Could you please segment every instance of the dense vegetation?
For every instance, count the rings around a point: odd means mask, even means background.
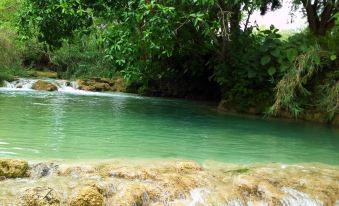
[[[338,0],[293,0],[294,9],[302,6],[308,21],[308,29],[299,33],[292,34],[284,39],[278,29],[273,27],[264,29],[249,25],[249,18],[255,10],[260,10],[263,15],[268,11],[279,8],[283,2],[279,0],[245,0],[239,1],[217,0],[147,0],[135,1],[119,0],[115,1],[91,0],[2,0],[0,4],[0,53],[0,80],[6,78],[11,74],[25,72],[28,68],[56,70],[62,78],[114,77],[122,76],[128,81],[130,90],[147,95],[223,100],[222,107],[238,111],[249,111],[274,115],[290,114],[297,117],[305,110],[322,111],[330,121],[339,111],[339,60],[339,29]]]

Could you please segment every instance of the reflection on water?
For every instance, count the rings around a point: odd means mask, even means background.
[[[155,158],[186,158],[200,161],[208,159],[230,162],[242,163],[261,162],[282,162],[286,163],[305,162],[318,162],[334,164],[339,164],[339,133],[338,129],[316,124],[231,116],[217,113],[208,104],[180,100],[153,98],[144,98],[139,96],[116,93],[91,94],[81,95],[56,92],[52,93],[40,92],[0,91],[0,157],[18,157],[47,159],[51,158],[70,159],[106,159],[120,157]]]

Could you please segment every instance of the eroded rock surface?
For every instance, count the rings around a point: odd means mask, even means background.
[[[98,188],[97,188],[93,186],[87,186],[82,188],[81,188],[79,192],[75,195],[75,197],[70,200],[69,205],[72,206],[102,206],[104,201],[103,195],[99,192]]]
[[[25,206],[59,206],[61,203],[60,198],[61,200],[60,194],[53,189],[52,188],[34,187],[36,188],[27,189],[21,197],[20,200],[20,205]]]
[[[55,164],[60,166],[55,171],[46,175],[51,168],[50,163],[33,164],[29,170],[35,168],[38,174],[22,179],[7,179],[0,182],[0,203],[13,203],[20,197],[20,201],[32,205],[54,205],[52,204],[79,206],[105,205],[130,206],[187,205],[191,206],[210,205],[266,205],[270,206],[281,205],[312,205],[333,206],[339,198],[339,167],[324,165],[284,165],[276,164],[254,165],[236,165],[205,161],[202,166],[192,161],[174,161],[168,160],[140,161],[112,160],[99,163]]]
[[[92,79],[84,80],[78,80],[77,83],[78,87],[80,90],[89,91],[111,91],[122,92],[126,91],[126,84],[124,80],[120,78],[116,79],[98,78],[90,78]]]
[[[25,174],[28,168],[28,162],[23,160],[7,159],[0,159],[0,177],[10,178],[14,178],[23,177]]]
[[[58,90],[57,86],[49,82],[41,80],[36,81],[32,86],[32,89],[36,90],[45,91],[54,91]]]

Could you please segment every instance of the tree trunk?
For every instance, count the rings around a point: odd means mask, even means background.
[[[319,9],[318,2],[319,1],[315,1],[312,5],[310,0],[302,0],[302,2],[306,11],[307,17],[308,22],[310,31],[317,36],[325,36],[327,32],[333,28],[335,24],[335,20],[333,16],[337,11],[338,10],[334,7],[335,3],[329,1],[325,1],[323,10],[319,16],[316,9]]]

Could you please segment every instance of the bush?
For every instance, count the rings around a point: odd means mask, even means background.
[[[112,64],[109,60],[105,58],[104,48],[99,44],[97,39],[93,36],[78,36],[72,41],[65,41],[62,47],[51,54],[52,58],[51,57],[52,64],[54,64],[58,73],[64,78],[76,78],[99,77],[104,77],[111,78],[116,75],[116,71]]]
[[[15,33],[11,31],[9,31],[5,29],[0,29],[0,69],[13,68],[20,67],[21,63],[21,58],[20,60],[21,53],[20,49],[15,43]]]

